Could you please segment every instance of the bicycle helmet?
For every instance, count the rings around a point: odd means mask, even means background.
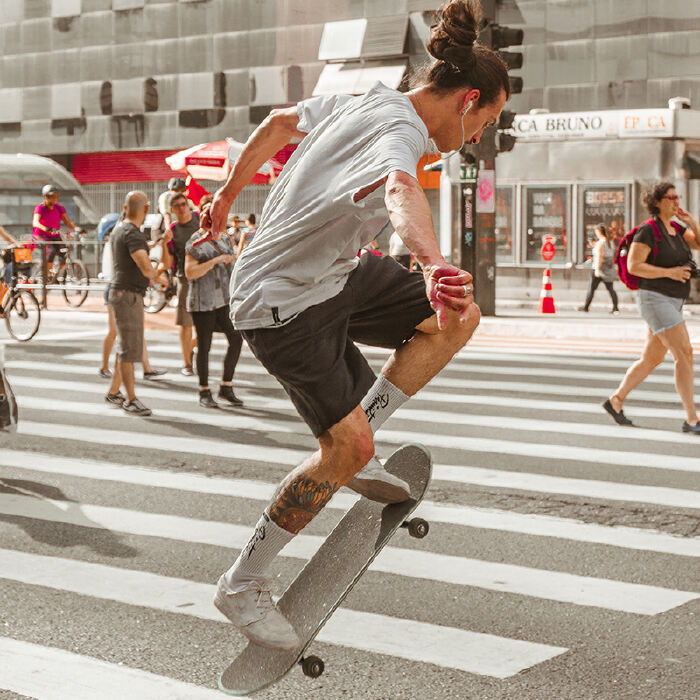
[[[186,184],[184,178],[175,177],[171,178],[168,184],[168,190],[185,191],[186,189]]]
[[[55,185],[51,184],[46,184],[42,189],[42,196],[47,196],[59,192],[59,190]]]

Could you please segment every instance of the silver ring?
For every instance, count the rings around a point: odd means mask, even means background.
[[[472,292],[473,291],[471,286],[469,285],[464,285],[465,297],[468,297]]]

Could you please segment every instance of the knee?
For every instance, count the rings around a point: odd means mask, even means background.
[[[692,366],[693,362],[693,349],[691,345],[687,344],[673,350],[674,361],[676,365],[688,365]]]
[[[460,321],[459,317],[455,314],[450,314],[448,325],[442,332],[450,344],[454,346],[456,351],[465,346],[472,336],[480,322],[481,314],[479,307],[474,303],[467,308],[467,316],[465,321]]]

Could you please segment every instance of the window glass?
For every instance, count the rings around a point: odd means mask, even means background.
[[[599,224],[604,224],[612,235],[614,247],[627,231],[628,223],[626,218],[627,206],[627,189],[623,184],[615,186],[587,186],[582,188],[582,218],[581,237],[582,253],[581,260],[585,260],[591,256],[592,243],[596,240],[595,227]]]
[[[526,187],[526,261],[545,264],[541,256],[541,249],[545,236],[551,236],[555,247],[555,257],[549,264],[564,264],[567,260],[567,250],[569,237],[568,214],[568,189],[564,186],[554,186],[550,187]]]
[[[496,186],[495,221],[496,259],[499,262],[503,262],[510,263],[514,262],[513,228],[513,206],[514,188],[511,186]]]

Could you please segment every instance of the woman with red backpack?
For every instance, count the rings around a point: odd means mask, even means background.
[[[679,205],[679,197],[672,182],[661,182],[650,187],[643,193],[642,200],[652,217],[637,229],[626,257],[626,269],[629,274],[636,276],[635,282],[638,286],[637,305],[649,328],[646,345],[640,359],[629,368],[615,393],[602,405],[619,425],[633,425],[623,412],[623,404],[629,393],[641,383],[663,360],[667,351],[671,352],[675,365],[675,386],[687,414],[682,431],[700,435],[700,424],[694,403],[693,350],[682,313],[682,307],[690,292],[690,278],[697,274],[690,250],[700,250],[700,227],[697,221]],[[673,218],[686,224],[687,228],[680,226]]]

